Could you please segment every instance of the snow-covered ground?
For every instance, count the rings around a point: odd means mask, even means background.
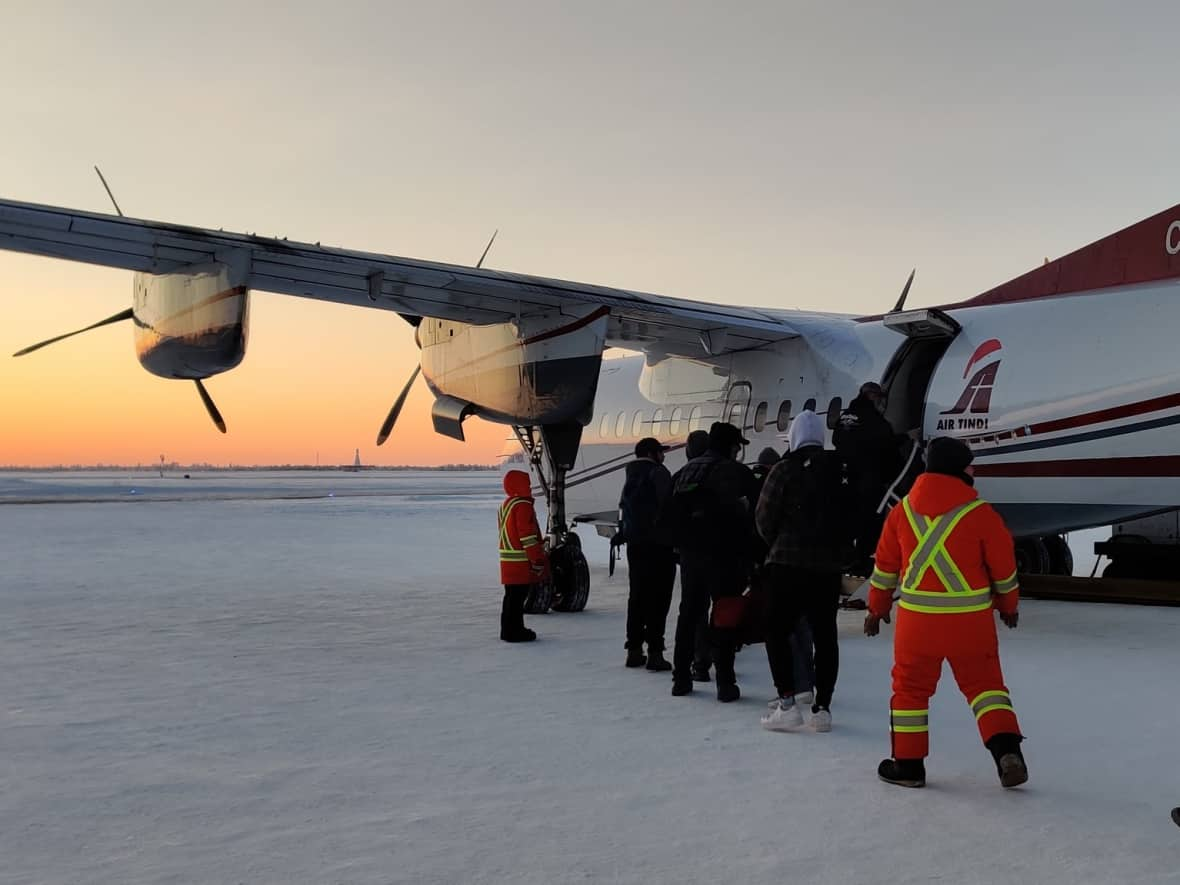
[[[209,495],[163,491],[183,481],[137,476],[134,502],[0,505],[0,878],[4,883],[703,882],[915,882],[984,883],[1180,882],[1180,836],[1167,811],[1180,802],[1180,719],[1175,681],[1180,610],[1027,601],[1019,630],[1001,635],[1006,674],[1025,730],[1031,782],[1019,791],[1003,791],[949,673],[933,703],[930,787],[914,792],[878,783],[875,766],[886,752],[891,637],[864,638],[855,613],[841,615],[842,669],[832,734],[770,734],[757,726],[771,687],[762,646],[744,650],[737,661],[744,700],[721,706],[709,691],[672,699],[669,677],[621,667],[626,571],[606,577],[604,541],[583,532],[595,568],[590,606],[583,614],[528,617],[542,639],[523,647],[498,643],[495,539],[496,474],[217,477]],[[56,475],[54,497],[130,498],[106,475],[109,494],[77,495],[70,476]],[[0,499],[26,498],[37,477],[0,475]],[[277,498],[289,490],[336,497]]]

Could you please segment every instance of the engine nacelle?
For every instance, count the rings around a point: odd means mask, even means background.
[[[596,391],[608,317],[607,308],[580,307],[538,315],[524,316],[514,322],[480,326],[424,317],[417,331],[423,376],[444,407],[442,414],[436,409],[435,424],[438,431],[461,438],[457,425],[470,413],[501,424],[540,425],[573,422],[584,425],[589,421]]]
[[[140,363],[150,372],[161,377],[175,379],[203,379],[236,367],[244,359],[248,330],[248,271],[232,263],[212,262],[187,268],[183,271],[157,275],[137,272],[134,280],[133,315],[136,351]]]

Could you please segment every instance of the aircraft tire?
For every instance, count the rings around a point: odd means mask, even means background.
[[[554,588],[552,578],[540,583],[531,585],[530,590],[526,598],[523,611],[528,614],[544,614],[548,612],[553,603],[554,595]]]
[[[565,544],[555,548],[550,557],[554,589],[553,610],[563,612],[578,612],[584,610],[588,602],[590,583],[589,567],[576,535],[571,535]]]
[[[1048,556],[1048,574],[1063,576],[1073,576],[1074,562],[1072,552],[1064,536],[1058,535],[1050,535],[1042,538],[1042,542],[1046,548]]]
[[[1016,542],[1015,549],[1018,573],[1032,575],[1043,575],[1049,573],[1050,563],[1049,552],[1042,538],[1025,538]]]

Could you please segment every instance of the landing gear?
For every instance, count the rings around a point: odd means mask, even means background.
[[[567,471],[573,466],[582,431],[582,424],[571,423],[536,427],[514,427],[515,433],[529,459],[533,474],[540,484],[546,501],[547,518],[546,546],[550,557],[551,575],[550,580],[534,587],[526,599],[525,612],[532,614],[546,613],[551,607],[554,611],[575,612],[585,610],[589,596],[589,566],[582,551],[580,539],[566,523],[565,504],[565,479]]]
[[[1072,576],[1074,566],[1072,552],[1065,537],[1058,534],[1040,537],[1024,538],[1017,541],[1015,547],[1018,574],[1043,575]]]
[[[1043,540],[1037,536],[1033,538],[1023,538],[1016,542],[1015,551],[1018,574],[1041,575],[1049,574],[1050,563],[1049,552]]]

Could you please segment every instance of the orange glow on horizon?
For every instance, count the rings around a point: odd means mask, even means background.
[[[158,463],[161,453],[169,463],[218,465],[337,464],[352,464],[356,448],[365,465],[495,464],[511,434],[511,428],[471,419],[465,423],[466,443],[435,435],[430,420],[431,394],[419,378],[389,440],[379,449],[375,444],[376,432],[418,358],[411,329],[396,314],[254,292],[246,357],[240,367],[205,382],[229,427],[225,436],[214,428],[192,383],[154,377],[137,364],[128,323],[101,328],[16,359],[9,355],[30,343],[78,328],[128,306],[132,274],[0,252],[0,273],[6,282],[6,321],[0,339],[0,466],[36,466]]]

